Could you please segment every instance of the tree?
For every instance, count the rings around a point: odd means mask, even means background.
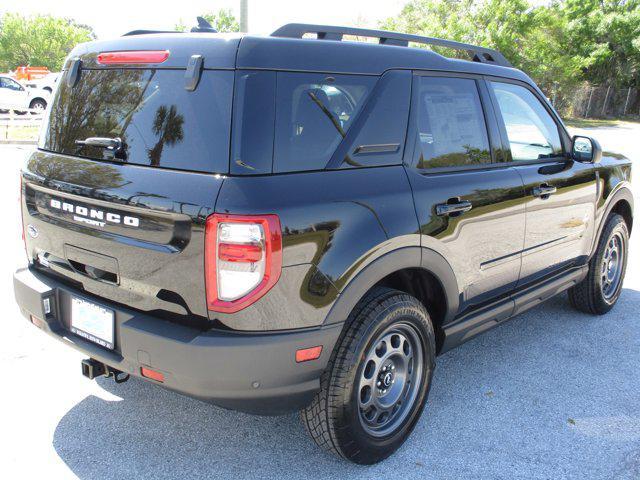
[[[0,71],[12,70],[21,65],[44,66],[55,72],[61,69],[65,58],[68,54],[77,44],[95,39],[95,34],[89,26],[78,24],[72,20],[48,15],[39,15],[27,17],[14,13],[6,13],[0,21]]]
[[[381,26],[386,29],[451,39],[498,49],[516,67],[525,71],[550,95],[569,90],[582,81],[597,83],[615,83],[621,86],[640,86],[640,0],[554,0],[545,4],[534,6],[526,0],[411,0],[397,17],[385,20]]]
[[[240,27],[239,22],[230,9],[221,9],[216,12],[211,12],[200,15],[204,18],[219,32],[240,32]],[[182,21],[174,27],[178,31],[188,31],[189,29]]]
[[[543,88],[552,89],[555,84],[575,83],[579,79],[579,65],[569,60],[562,45],[567,41],[563,38],[566,28],[566,20],[558,13],[559,3],[554,3],[533,8],[527,0],[413,0],[406,6],[398,17],[389,19],[382,23],[383,28],[449,39],[498,49],[515,66],[529,73]],[[466,55],[466,52],[448,52],[444,49],[436,49],[441,53],[447,53],[457,57]]]
[[[568,52],[575,62],[579,63],[587,80],[596,84],[614,84],[618,86],[640,87],[640,0],[567,0],[563,13],[567,21]]]

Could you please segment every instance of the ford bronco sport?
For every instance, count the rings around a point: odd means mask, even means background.
[[[417,422],[427,398],[437,356],[563,291],[579,311],[602,315],[614,306],[621,292],[632,225],[631,164],[626,158],[602,152],[595,139],[571,136],[536,84],[495,50],[443,40],[374,30],[291,24],[266,37],[211,34],[205,26],[190,33],[134,31],[119,39],[81,44],[69,55],[36,149],[22,171],[21,203],[28,267],[14,273],[15,296],[25,317],[46,333],[88,355],[81,368],[89,379],[103,374],[124,382],[130,375],[223,407],[262,415],[299,410],[310,435],[322,447],[351,461],[367,464],[385,459],[401,445]],[[411,44],[428,44],[440,52],[459,51],[455,59]],[[376,42],[347,41],[354,36],[374,38]]]

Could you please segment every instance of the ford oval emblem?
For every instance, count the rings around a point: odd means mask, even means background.
[[[29,236],[33,238],[37,238],[39,233],[37,228],[34,225],[30,224],[27,227],[27,229]]]

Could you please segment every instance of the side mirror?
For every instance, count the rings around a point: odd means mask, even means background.
[[[577,161],[587,163],[597,163],[601,161],[602,151],[600,144],[594,138],[583,136],[573,136],[572,142],[571,157]]]

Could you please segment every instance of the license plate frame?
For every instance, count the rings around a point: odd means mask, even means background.
[[[71,315],[70,328],[71,332],[79,336],[110,350],[114,350],[115,320],[115,315],[114,311],[100,306],[92,302],[76,297],[71,297]]]

